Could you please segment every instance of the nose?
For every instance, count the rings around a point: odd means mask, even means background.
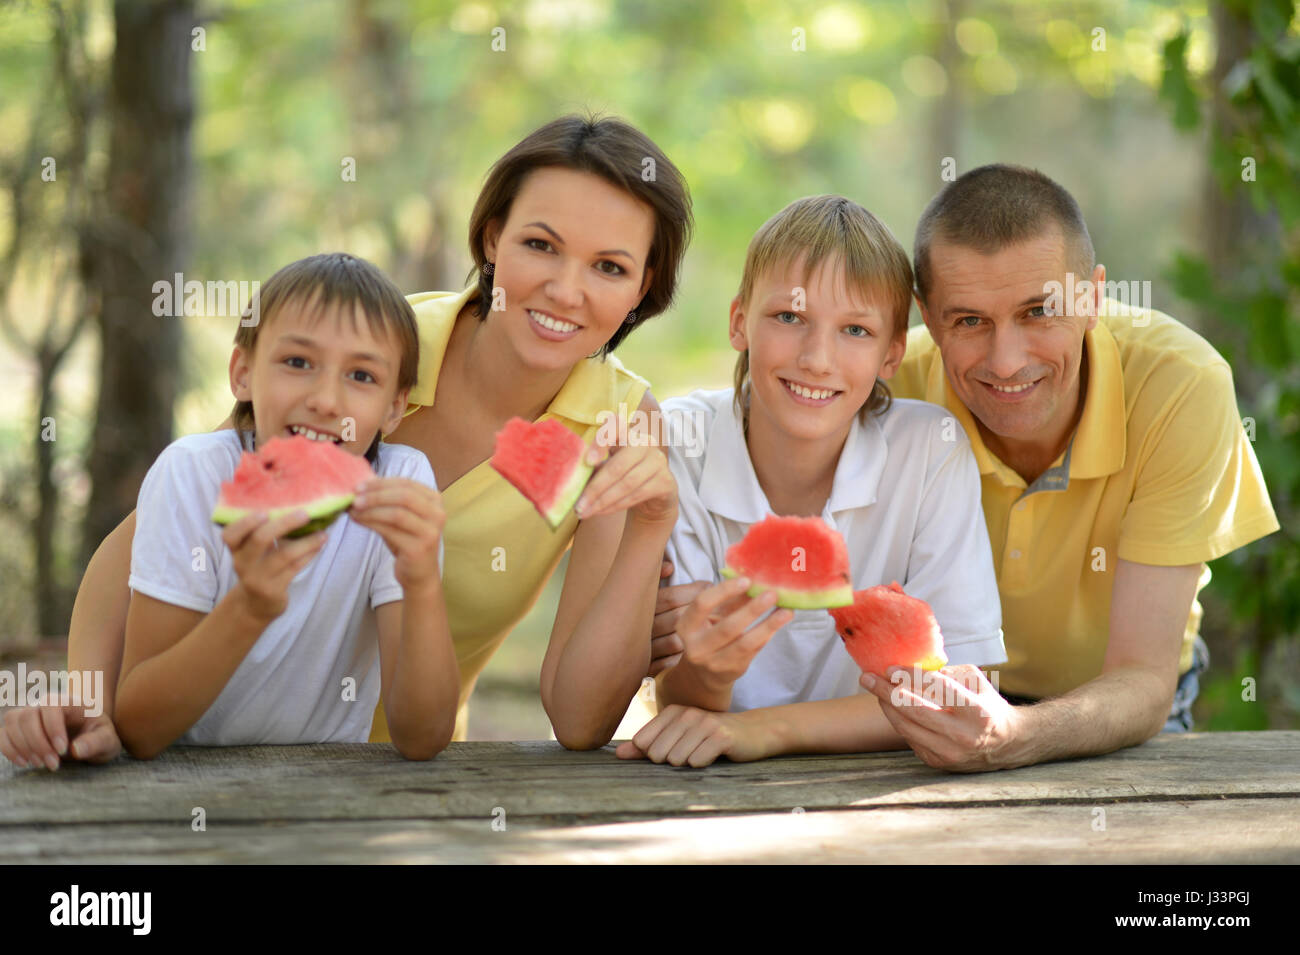
[[[576,259],[565,258],[560,264],[545,288],[546,293],[559,309],[576,309],[582,305],[584,296],[581,281],[582,263]]]
[[[1011,381],[1026,367],[1027,357],[1023,331],[1014,322],[995,326],[986,362],[986,367],[989,373],[1003,383]]]
[[[311,389],[306,402],[307,408],[312,414],[324,419],[331,420],[340,417],[342,408],[342,392],[343,384],[336,374],[328,373],[320,376]]]
[[[799,368],[814,376],[826,376],[833,366],[833,331],[829,329],[820,329],[814,324],[810,324],[801,340],[798,364]]]

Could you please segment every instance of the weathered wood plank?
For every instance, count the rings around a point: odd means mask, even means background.
[[[427,820],[344,820],[251,824],[210,824],[205,832],[192,832],[187,824],[105,824],[25,827],[6,831],[0,842],[0,863],[300,863],[323,864],[554,863],[577,864],[678,863],[874,863],[878,864],[1129,863],[1300,863],[1300,799],[1286,797],[1053,805],[914,807],[690,817],[572,824],[572,819],[506,816],[494,831],[492,818]]]
[[[484,818],[500,806],[512,817],[616,813],[658,816],[699,812],[843,808],[854,806],[1084,802],[1099,800],[1300,793],[1300,732],[1169,735],[1105,757],[1047,764],[1008,772],[956,775],[928,768],[909,752],[852,756],[806,756],[743,764],[719,763],[700,771],[617,759],[610,748],[594,752],[569,752],[553,742],[455,744],[431,763],[404,762],[389,746],[364,744],[223,749],[178,748],[147,764],[123,758],[105,767],[68,765],[54,773],[0,768],[0,826],[71,822],[153,821],[189,824],[194,807],[203,807],[209,821],[317,819]]]

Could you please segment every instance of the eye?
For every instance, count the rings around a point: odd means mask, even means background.
[[[1041,305],[1032,307],[1028,310],[1027,314],[1032,317],[1044,317],[1046,314],[1045,307]]]
[[[957,325],[961,327],[972,328],[976,326],[980,321],[979,316],[971,315],[967,315],[957,319]]]
[[[359,369],[354,372],[354,375],[361,376],[365,376],[356,380],[361,380],[365,383],[376,383],[377,379],[368,371]]]
[[[305,368],[307,364],[307,360],[301,356],[291,356],[283,360],[285,364],[295,368]],[[301,365],[293,364],[296,362],[301,362]]]
[[[598,270],[610,275],[621,275],[627,271],[620,265],[610,260],[602,260],[597,265]],[[611,266],[614,271],[610,271],[601,267],[606,265]]]
[[[847,327],[846,330],[850,333],[851,337],[861,337],[859,338],[871,337],[871,333],[869,329],[864,326],[855,324]]]
[[[799,320],[799,316],[790,311],[782,311],[775,314],[775,317],[778,322],[782,324],[791,324]],[[789,315],[790,321],[785,321],[784,317]]]
[[[527,247],[543,252],[551,251],[552,247],[548,241],[538,238],[530,238],[523,241]]]

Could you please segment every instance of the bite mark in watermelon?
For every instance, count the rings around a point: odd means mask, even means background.
[[[552,417],[532,424],[521,418],[512,418],[497,434],[491,466],[531,502],[553,530],[563,523],[577,501],[595,468],[585,463],[586,443],[577,435]]]
[[[747,595],[757,596],[769,590],[777,592],[777,606],[795,609],[821,609],[849,605],[853,600],[847,548],[841,535],[816,516],[807,518],[770,516],[752,526],[742,540],[727,550],[725,567],[720,571],[724,577],[746,576],[753,582]]]
[[[948,663],[939,626],[927,602],[909,595],[894,581],[887,587],[882,585],[855,592],[852,606],[835,609],[830,611],[847,650],[864,672],[883,675],[890,666],[938,670]]]
[[[244,452],[232,480],[224,482],[211,520],[222,525],[233,524],[249,514],[264,510],[272,520],[295,510],[305,510],[311,519],[308,523],[288,533],[288,537],[301,537],[328,526],[353,503],[357,484],[375,475],[364,456],[352,454],[327,441],[315,441],[301,435],[271,438],[257,453]]]

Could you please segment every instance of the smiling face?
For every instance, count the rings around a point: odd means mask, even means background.
[[[529,174],[522,183],[504,223],[491,225],[486,233],[485,254],[494,267],[494,295],[504,292],[504,312],[489,312],[489,321],[499,321],[521,361],[529,367],[550,370],[566,368],[603,347],[641,300],[652,278],[646,264],[655,230],[652,208],[596,175],[558,167],[544,167]]]
[[[273,437],[302,433],[315,440],[330,440],[352,453],[364,455],[378,433],[395,429],[406,406],[406,392],[396,388],[401,357],[396,335],[375,336],[358,305],[350,320],[337,305],[321,314],[307,302],[286,303],[260,332],[253,353],[237,345],[230,362],[231,387],[236,399],[253,403],[258,447]]]
[[[838,260],[824,262],[809,276],[805,276],[802,259],[757,276],[748,302],[732,301],[730,338],[737,351],[748,350],[750,389],[750,429],[771,427],[790,438],[807,441],[842,439],[856,414],[870,398],[877,378],[890,378],[902,360],[905,338],[894,334],[894,322],[889,310],[848,290],[842,265]],[[795,288],[805,290],[804,308],[796,312]]]
[[[1067,289],[1067,244],[1059,228],[1053,227],[1039,237],[1007,246],[991,255],[936,239],[929,252],[933,279],[927,302],[920,302],[924,320],[940,350],[952,390],[973,414],[990,449],[1004,460],[1046,458],[1044,469],[1064,448],[1081,412],[1080,374],[1085,332],[1096,324],[1096,295],[1081,309],[1070,307],[1076,314],[1045,314],[1052,282]],[[1099,265],[1091,277],[1075,276],[1075,283],[1090,277],[1098,288],[1105,271]]]

